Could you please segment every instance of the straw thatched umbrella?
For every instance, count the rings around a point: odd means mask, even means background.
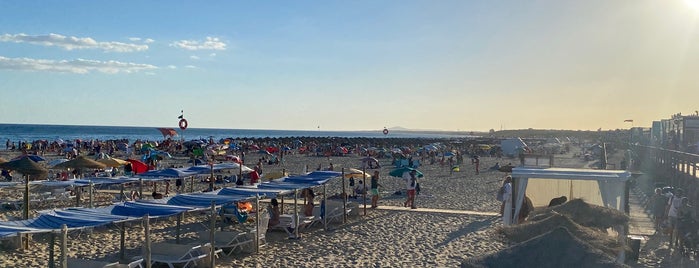
[[[470,259],[462,263],[461,267],[541,267],[539,268],[556,267],[626,267],[625,265],[615,262],[615,259],[576,237],[569,232],[565,227],[559,227],[554,230],[498,252],[475,259]]]
[[[69,169],[67,168],[76,169],[81,169],[85,168],[92,169],[103,169],[107,166],[105,164],[86,158],[83,156],[78,156],[78,157],[74,159],[54,166],[54,168],[59,169]]]
[[[539,212],[535,211],[535,215],[529,218],[532,220],[536,220],[548,218],[553,211],[568,216],[575,222],[583,226],[604,229],[627,224],[630,218],[622,212],[618,210],[586,203],[581,199],[574,199],[563,204],[545,209]]]
[[[4,163],[8,161],[4,159],[5,158],[0,157],[0,163]]]
[[[11,161],[3,163],[0,163],[0,168],[10,170],[17,171],[25,176],[25,186],[23,210],[23,218],[28,220],[29,212],[29,182],[31,178],[37,179],[41,179],[46,178],[48,174],[48,170],[42,167],[38,164],[27,157],[23,157],[16,160]]]
[[[523,224],[508,226],[500,229],[499,231],[504,234],[506,238],[514,242],[522,242],[537,236],[548,232],[558,227],[564,227],[574,235],[607,253],[615,256],[620,250],[625,249],[623,245],[605,233],[597,229],[582,226],[576,223],[568,217],[559,213],[553,212],[551,217],[535,222],[528,222]]]
[[[117,168],[125,165],[129,163],[128,161],[123,160],[115,158],[103,158],[96,160],[96,161],[105,165],[109,167],[115,167]]]

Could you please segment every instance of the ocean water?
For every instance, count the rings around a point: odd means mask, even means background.
[[[126,139],[130,141],[141,140],[163,140],[163,136],[156,127],[133,127],[111,126],[90,126],[56,125],[8,124],[0,124],[0,141],[5,142],[8,138],[11,142],[42,140],[54,141],[60,139],[67,141],[78,139],[86,140],[95,139],[103,140],[120,139]],[[373,138],[467,138],[471,136],[445,132],[443,133],[403,131],[390,131],[388,135],[384,135],[381,130],[371,131],[331,131],[275,130],[229,129],[205,129],[189,128],[183,131],[176,129],[179,135],[176,139],[183,139],[187,140],[212,138],[216,140],[227,138],[253,138],[276,137],[339,137],[354,138],[358,137]]]

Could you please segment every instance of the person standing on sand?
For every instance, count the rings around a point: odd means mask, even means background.
[[[512,204],[511,200],[512,196],[512,177],[508,175],[505,179],[503,183],[503,199],[501,207],[501,211],[503,223],[505,226],[512,224]]]
[[[409,204],[411,208],[412,209],[416,209],[416,206],[414,201],[416,193],[416,187],[417,183],[416,172],[415,170],[411,170],[410,172],[406,172],[403,176],[408,178],[406,179],[407,183],[407,199],[404,203],[404,207],[408,207]],[[406,173],[407,175],[406,177],[405,175]]]
[[[372,198],[371,202],[372,202],[371,208],[376,208],[377,206],[378,201],[379,197],[379,192],[378,188],[380,185],[378,181],[379,179],[379,171],[375,171],[372,177],[371,178],[371,190]]]

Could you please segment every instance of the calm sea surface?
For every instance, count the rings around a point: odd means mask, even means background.
[[[22,141],[47,140],[52,141],[60,139],[68,141],[78,139],[88,140],[93,139],[105,140],[116,139],[127,139],[133,142],[137,139],[146,140],[162,140],[164,136],[154,127],[130,127],[108,126],[87,126],[53,125],[9,124],[0,124],[0,141],[10,140],[15,142]],[[215,140],[226,138],[251,138],[274,137],[338,137],[397,138],[466,138],[470,136],[444,133],[437,134],[406,131],[391,131],[388,135],[384,135],[381,130],[371,131],[329,131],[271,130],[231,129],[203,129],[189,128],[184,131],[177,129],[180,136],[176,139],[184,138],[185,140],[200,139],[207,139],[211,137]]]

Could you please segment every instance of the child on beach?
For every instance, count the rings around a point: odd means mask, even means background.
[[[407,172],[408,176],[407,181],[407,199],[404,203],[404,207],[408,207],[409,204],[411,209],[416,209],[416,206],[414,202],[415,197],[416,193],[417,180],[416,177],[416,171],[414,170],[409,171],[411,172]]]

